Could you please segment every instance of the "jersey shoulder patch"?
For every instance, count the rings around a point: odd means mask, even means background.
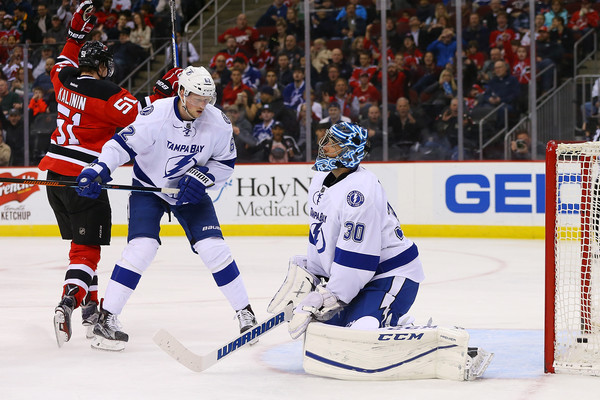
[[[364,203],[365,199],[364,195],[359,191],[357,190],[351,190],[353,191],[349,192],[346,199],[348,204],[352,207],[358,207],[362,205]]]
[[[140,113],[142,116],[146,116],[151,114],[154,110],[154,106],[153,105],[149,105],[141,110]]]
[[[230,120],[222,110],[221,113],[221,114],[224,120],[227,124],[231,125],[231,121]]]

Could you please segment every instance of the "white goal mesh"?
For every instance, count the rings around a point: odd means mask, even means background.
[[[551,372],[561,372],[600,375],[600,204],[600,142],[588,143],[556,144],[553,149],[548,145],[547,164],[547,205],[546,232],[547,236],[546,269],[546,371]]]

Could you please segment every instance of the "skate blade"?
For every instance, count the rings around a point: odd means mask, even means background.
[[[70,338],[67,332],[64,331],[65,315],[60,311],[56,311],[54,317],[54,324],[55,334],[57,342],[58,347],[61,348],[65,342],[69,341]]]
[[[118,352],[116,351],[123,351],[125,347],[125,342],[116,340],[112,340],[101,337],[97,335],[92,335],[91,347],[98,350]]]
[[[469,375],[466,380],[474,380],[481,377],[491,362],[494,356],[494,353],[489,353],[480,349],[480,354],[475,361],[471,367]]]

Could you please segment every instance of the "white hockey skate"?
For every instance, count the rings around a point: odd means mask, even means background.
[[[93,301],[88,301],[86,304],[81,306],[82,320],[82,324],[86,329],[86,339],[92,339],[94,336],[93,330],[94,326],[98,321],[100,314],[98,310],[98,303]]]
[[[72,332],[71,321],[71,315],[76,303],[74,297],[70,296],[64,296],[61,300],[55,310],[54,321],[53,319],[56,338],[58,347],[62,347],[64,343],[70,340]]]
[[[121,331],[121,326],[117,318],[117,316],[105,310],[100,305],[100,309],[98,321],[94,326],[93,331],[94,336],[91,345],[92,348],[110,351],[120,351],[124,350],[126,341],[128,343],[128,335]]]
[[[241,334],[245,332],[253,327],[257,325],[257,321],[250,305],[249,305],[242,309],[236,312],[236,316],[238,320]],[[256,344],[258,341],[258,337],[249,342],[250,345]]]
[[[493,359],[494,353],[490,353],[480,348],[474,347],[469,347],[467,361],[465,367],[465,381],[471,381],[481,377],[489,365],[492,359]]]

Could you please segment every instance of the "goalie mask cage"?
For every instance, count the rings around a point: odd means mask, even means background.
[[[546,151],[546,225],[545,336],[544,357],[545,371],[550,373],[559,372],[600,376],[600,142],[562,143],[550,141]]]

